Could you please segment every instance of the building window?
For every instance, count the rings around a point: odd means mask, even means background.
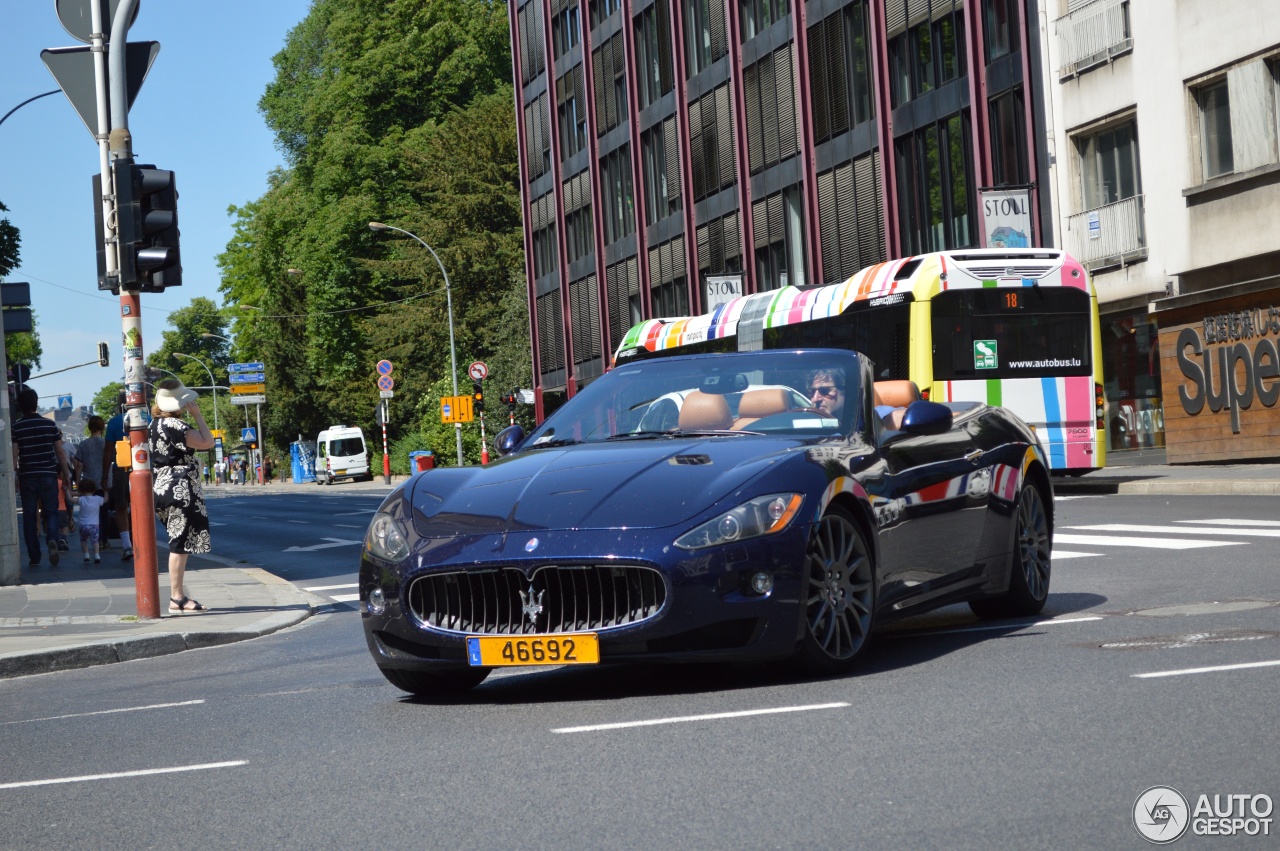
[[[1081,160],[1080,168],[1083,210],[1091,210],[1141,194],[1136,126],[1136,121],[1132,118],[1124,122],[1076,139],[1076,144]]]
[[[670,43],[669,7],[666,2],[656,2],[637,16],[636,25],[635,45],[639,87],[639,107],[645,108],[673,89],[674,84]]]
[[[726,83],[689,105],[690,153],[694,199],[698,201],[735,184],[734,132],[733,116],[730,107],[729,88]]]
[[[1225,78],[1200,89],[1196,98],[1200,115],[1200,124],[1202,171],[1205,180],[1234,172],[1232,144],[1230,106],[1227,80]]]
[[[646,210],[646,224],[651,225],[681,209],[681,202],[679,177],[678,142],[676,132],[676,119],[671,117],[642,134],[642,167],[645,190]]]
[[[830,282],[845,280],[857,271],[886,259],[881,204],[880,162],[878,149],[869,154],[817,175],[819,228],[824,280]]]
[[[627,330],[643,320],[637,258],[631,257],[606,269],[606,291],[608,302],[608,325],[610,350],[616,348],[621,342]]]
[[[529,2],[519,9],[517,16],[518,44],[520,53],[522,82],[526,84],[545,69],[544,41],[542,27],[542,7],[540,2]]]
[[[594,91],[596,106],[597,136],[602,136],[627,119],[627,92],[625,74],[626,63],[623,34],[618,33],[593,52]]]
[[[788,0],[741,0],[741,19],[742,38],[744,42],[754,37],[789,14]]]
[[[751,174],[755,174],[795,154],[799,149],[797,129],[795,86],[792,69],[792,46],[788,44],[744,69],[743,76],[749,166]]]
[[[986,58],[988,63],[1020,49],[1017,0],[983,0]]]
[[[583,67],[579,65],[557,80],[556,87],[558,122],[562,162],[580,151],[586,144],[586,111],[583,72]]]
[[[820,143],[846,132],[853,126],[874,118],[872,102],[867,25],[867,8],[865,3],[855,3],[821,21],[809,29],[809,55],[811,96],[815,142]]]
[[[528,176],[531,181],[550,170],[551,140],[547,96],[545,92],[524,108],[526,143],[526,159],[528,166]]]
[[[727,44],[723,0],[684,0],[684,37],[686,56],[687,77],[691,78],[727,53]]]
[[[800,187],[793,185],[752,205],[757,291],[773,290],[790,285],[801,286],[806,283],[803,214]]]
[[[1026,142],[1023,96],[1021,86],[989,100],[994,182],[996,186],[1025,184],[1029,182],[1028,160]]]
[[[713,220],[697,228],[697,250],[699,270],[704,280],[706,276],[742,272],[742,250],[737,211]]]
[[[914,254],[974,246],[970,157],[967,128],[969,116],[957,114],[896,140],[895,151],[901,237],[903,253]]]
[[[571,264],[594,251],[591,210],[591,195],[590,172],[584,170],[565,182],[562,187],[563,203],[565,212],[564,225],[567,262]]]
[[[603,190],[605,244],[608,245],[635,231],[634,198],[629,145],[625,145],[604,157],[601,166]]]
[[[590,24],[593,29],[598,26],[611,16],[621,8],[621,0],[590,0],[589,7]]]
[[[959,79],[965,72],[963,13],[957,12],[948,0],[933,4],[932,10],[925,8],[912,14],[923,14],[923,18],[916,18],[913,25],[907,27],[907,11],[900,0],[889,0],[885,8],[890,21],[890,36],[888,44],[891,101],[895,107],[937,87]]]
[[[534,252],[534,273],[536,279],[553,272],[558,268],[556,238],[556,225],[552,223],[541,229],[534,232],[532,237]]]
[[[580,42],[580,32],[579,9],[576,0],[569,0],[568,5],[553,15],[552,22],[553,57],[557,59],[566,53]]]
[[[689,308],[684,238],[683,234],[649,250],[649,264],[651,315],[655,317],[671,317],[688,315]]]

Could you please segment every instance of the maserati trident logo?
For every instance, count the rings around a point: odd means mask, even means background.
[[[546,591],[536,592],[531,584],[527,593],[523,591],[519,592],[522,602],[522,611],[528,617],[531,624],[536,626],[536,619],[543,611],[543,607],[541,601]]]

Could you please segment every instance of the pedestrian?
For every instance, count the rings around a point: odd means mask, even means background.
[[[104,452],[100,482],[104,487],[107,498],[107,505],[114,514],[116,530],[121,540],[122,551],[121,561],[130,561],[133,557],[131,538],[131,502],[128,482],[130,467],[117,465],[117,444],[125,439],[124,412],[126,393],[122,389],[118,396],[118,412],[107,421],[104,432]],[[101,533],[100,538],[105,539],[106,535]]]
[[[208,517],[200,479],[196,472],[196,451],[212,449],[215,442],[197,403],[197,394],[174,379],[166,379],[158,385],[152,410],[153,419],[149,427],[149,439],[157,519],[163,522],[169,535],[170,612],[199,612],[207,609],[185,593],[184,582],[186,564],[191,553],[206,553],[212,551]],[[194,429],[183,419],[184,410],[190,412],[196,424]]]
[[[247,482],[248,474],[248,463],[247,459],[241,459],[239,463],[239,483],[244,486]]]
[[[202,458],[199,461],[201,472],[205,485],[211,485],[211,472],[209,464]]]
[[[103,436],[105,429],[105,422],[101,416],[94,415],[89,418],[87,425],[89,436],[81,441],[76,448],[73,459],[73,478],[77,482],[87,477],[96,482],[100,474],[103,462],[103,454],[105,450],[105,441]]]
[[[263,467],[266,484],[270,484],[272,480],[274,471],[273,470],[273,464],[272,460],[269,456],[265,458]]]
[[[38,514],[42,507],[49,562],[54,567],[59,563],[58,533],[59,529],[58,494],[59,482],[69,480],[70,472],[61,432],[54,422],[38,415],[38,394],[31,387],[23,387],[16,397],[22,417],[12,424],[13,456],[16,464],[23,517],[23,531],[31,567],[39,566],[41,557],[39,537]]]
[[[100,535],[100,511],[105,502],[105,496],[94,480],[84,476],[78,484],[79,532],[83,561],[88,564],[92,553],[92,563],[101,564],[99,551]]]

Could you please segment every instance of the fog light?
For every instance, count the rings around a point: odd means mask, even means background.
[[[380,615],[384,613],[386,609],[386,600],[383,592],[381,588],[375,587],[370,593],[367,603],[368,609],[371,614]]]
[[[769,594],[772,590],[773,586],[773,578],[771,574],[766,572],[761,571],[752,575],[750,579],[750,586],[752,591],[761,596]]]

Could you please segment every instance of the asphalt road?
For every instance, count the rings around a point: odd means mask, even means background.
[[[1275,697],[1280,669],[1280,512],[1275,498],[1106,496],[1059,500],[1053,587],[1043,622],[983,624],[958,607],[901,623],[879,637],[857,675],[827,680],[794,679],[780,669],[690,667],[520,669],[494,675],[465,700],[413,701],[384,682],[367,655],[356,609],[341,601],[299,627],[258,640],[151,659],[0,682],[0,848],[42,848],[909,848],[1148,847],[1131,822],[1135,799],[1149,787],[1166,783],[1185,795],[1280,794]],[[219,554],[254,561],[306,587],[354,582],[357,546],[293,549],[351,536],[378,496],[335,491],[309,496],[239,496],[210,503]],[[1275,847],[1271,837],[1182,837],[1179,847]]]

